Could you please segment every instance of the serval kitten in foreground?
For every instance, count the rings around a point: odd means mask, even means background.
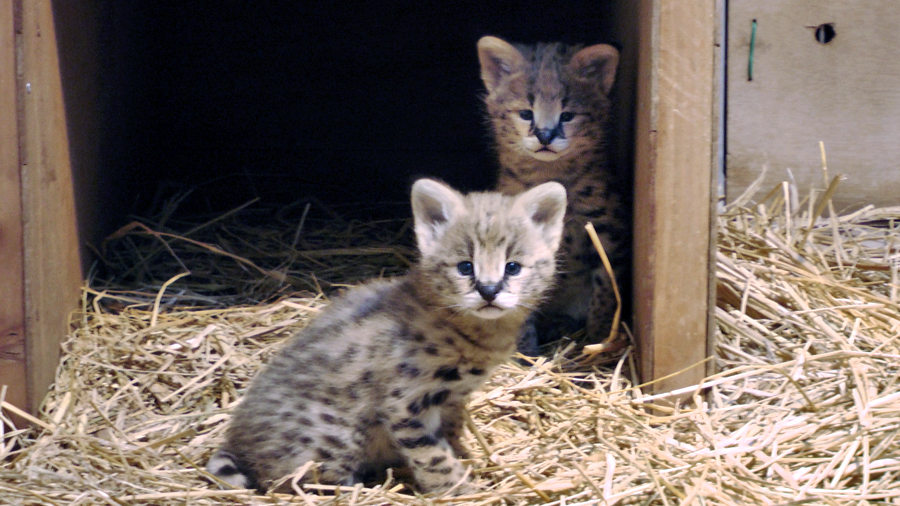
[[[560,256],[561,264],[558,283],[546,303],[539,308],[534,326],[525,333],[520,348],[525,354],[535,354],[539,345],[558,339],[561,326],[568,333],[585,326],[588,341],[597,342],[608,336],[617,304],[610,279],[584,227],[586,223],[593,222],[620,285],[628,282],[630,267],[631,224],[627,184],[611,166],[608,150],[609,93],[614,83],[619,54],[614,47],[601,44],[583,48],[555,43],[530,46],[514,46],[498,38],[487,36],[478,41],[478,51],[482,78],[487,90],[485,101],[494,137],[500,168],[498,190],[505,194],[515,194],[548,181],[561,182],[567,190],[568,205]]]
[[[549,181],[515,197],[492,193],[474,193],[466,196],[436,180],[420,179],[413,185],[411,199],[420,260],[405,277],[361,285],[336,301],[285,345],[253,382],[232,417],[224,446],[208,461],[207,470],[234,487],[266,489],[310,460],[319,462],[318,476],[321,483],[349,485],[388,467],[410,467],[419,491],[440,492],[455,487],[454,494],[472,491],[459,458],[465,453],[459,441],[467,396],[487,379],[493,369],[513,355],[523,324],[554,281],[556,252],[561,239],[567,195],[562,185]]]

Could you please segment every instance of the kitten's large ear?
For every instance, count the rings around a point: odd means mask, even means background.
[[[445,231],[450,222],[464,210],[463,196],[452,188],[438,181],[430,179],[419,179],[414,183],[411,193],[411,198],[417,241],[421,255],[426,256],[432,254],[437,250],[437,243]]]
[[[521,194],[517,197],[514,205],[523,211],[537,227],[546,243],[554,249],[558,247],[562,235],[564,219],[567,202],[566,189],[558,182],[547,182],[531,189]]]
[[[515,47],[503,40],[492,36],[484,36],[478,42],[477,47],[481,70],[481,76],[489,93],[495,90],[504,77],[510,76],[525,64],[524,57]]]
[[[598,83],[603,93],[608,95],[615,81],[619,55],[619,51],[612,46],[604,44],[599,44],[584,48],[574,55],[569,64],[570,69],[576,77]]]

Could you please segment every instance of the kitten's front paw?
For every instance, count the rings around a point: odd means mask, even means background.
[[[531,357],[536,357],[540,355],[538,333],[532,317],[526,323],[523,327],[517,343],[517,351],[523,355]]]
[[[584,327],[584,323],[576,320],[566,315],[554,314],[540,314],[534,313],[526,322],[521,331],[517,345],[517,351],[525,356],[537,357],[543,354],[550,355],[561,340],[576,333]],[[529,365],[529,362],[521,361],[522,365]]]
[[[442,492],[438,492],[438,495],[448,495],[454,497],[471,495],[479,493],[483,491],[480,487],[466,480],[466,481],[446,490]]]

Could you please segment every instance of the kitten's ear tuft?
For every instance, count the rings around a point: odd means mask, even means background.
[[[411,198],[417,242],[422,255],[428,255],[436,251],[436,245],[451,221],[457,217],[464,209],[463,195],[445,184],[435,180],[426,178],[417,180],[412,187]]]
[[[597,82],[604,94],[608,95],[615,81],[617,68],[619,60],[619,51],[612,46],[604,44],[590,46],[582,49],[573,56],[569,64],[569,68],[577,78]]]
[[[521,53],[513,46],[504,40],[491,36],[484,36],[478,42],[477,47],[481,70],[481,77],[489,93],[493,92],[500,84],[503,79],[515,73],[525,64],[525,60]]]
[[[547,182],[531,189],[521,194],[517,197],[514,205],[519,207],[531,220],[540,232],[543,238],[553,249],[557,248],[561,239],[567,202],[567,196],[565,188],[558,182]]]

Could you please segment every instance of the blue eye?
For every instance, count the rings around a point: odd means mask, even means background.
[[[514,276],[518,275],[521,271],[521,264],[517,262],[510,262],[506,264],[505,270],[506,274],[510,276]]]
[[[534,119],[533,112],[530,110],[520,110],[519,113],[520,118],[527,121],[531,121]]]
[[[457,268],[459,273],[464,276],[470,276],[474,274],[474,267],[472,263],[468,261],[464,261],[457,264]]]
[[[567,122],[573,120],[575,116],[575,113],[571,112],[564,112],[562,113],[561,113],[559,118],[560,122]]]

